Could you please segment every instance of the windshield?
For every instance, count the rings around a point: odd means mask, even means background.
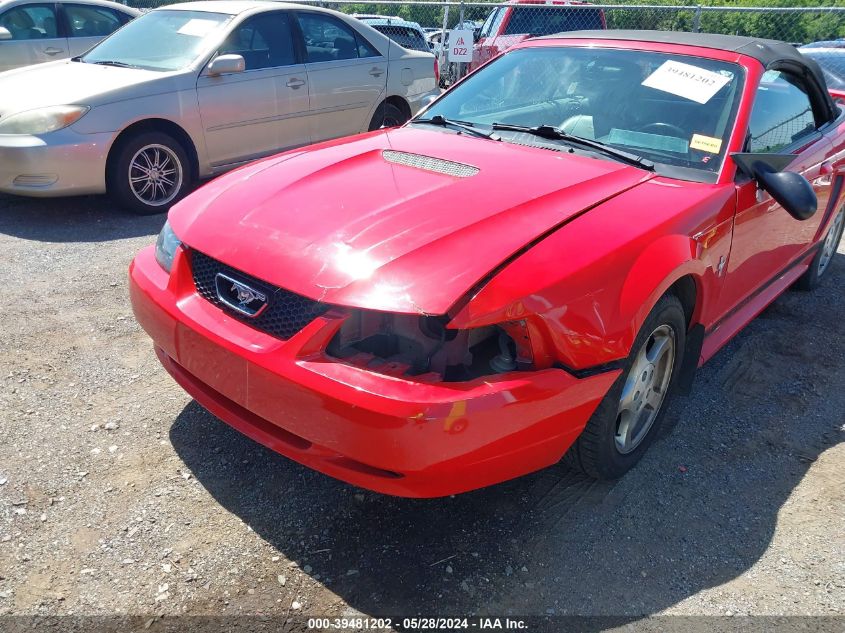
[[[631,50],[555,46],[546,48],[536,47],[513,50],[487,65],[447,92],[423,114],[428,119],[438,116],[484,128],[496,122],[528,127],[552,126],[572,135],[597,141],[641,156],[655,163],[714,172],[718,170],[724,156],[741,85],[741,69],[738,65],[704,58]],[[501,140],[548,147],[550,141],[511,131],[500,131]]]
[[[430,48],[427,43],[422,33],[414,28],[395,25],[390,25],[372,24],[371,27],[382,33],[405,48],[420,51],[429,52]]]
[[[806,49],[802,48],[801,51],[803,55],[813,58],[821,67],[828,87],[839,90],[845,89],[845,50],[815,49]]]
[[[96,46],[80,59],[86,63],[114,64],[159,71],[171,71],[183,69],[192,63],[213,44],[211,40],[222,26],[231,19],[230,15],[206,12],[174,10],[155,10],[137,18]]]

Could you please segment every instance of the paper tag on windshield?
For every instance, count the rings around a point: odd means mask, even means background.
[[[203,37],[213,30],[218,23],[218,21],[202,19],[189,19],[177,32],[180,34],[197,37]]]
[[[691,141],[689,145],[690,148],[715,154],[719,154],[722,143],[721,139],[698,134],[693,134]]]
[[[641,83],[642,85],[685,98],[704,105],[725,85],[730,81],[731,77],[677,61],[669,60],[664,63]]]

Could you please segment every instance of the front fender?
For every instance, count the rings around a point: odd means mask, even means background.
[[[655,304],[682,277],[691,276],[695,282],[697,307],[704,304],[707,285],[703,280],[709,269],[709,258],[695,259],[700,247],[695,240],[683,235],[666,235],[653,242],[635,258],[629,266],[621,265],[617,268],[627,270],[622,277],[613,268],[596,263],[568,276],[558,285],[551,285],[493,309],[482,316],[478,313],[504,294],[503,290],[516,287],[507,280],[532,279],[532,264],[527,261],[514,263],[501,280],[497,277],[476,296],[475,303],[471,309],[464,308],[453,320],[452,326],[461,328],[500,323],[511,320],[525,320],[532,333],[532,344],[544,357],[573,369],[582,369],[605,364],[627,357],[639,330]]]
[[[573,220],[498,271],[470,300],[455,309],[450,327],[469,328],[523,319],[531,331],[532,348],[539,341],[541,355],[574,370],[588,369],[626,358],[640,328],[659,298],[682,277],[689,275],[695,281],[696,297],[692,323],[706,323],[707,315],[717,301],[721,280],[718,273],[719,263],[729,255],[735,199],[733,187],[648,182]],[[662,204],[653,204],[659,194]]]
[[[701,306],[704,299],[702,278],[709,265],[709,259],[698,259],[699,244],[691,237],[677,234],[664,236],[649,245],[635,261],[628,272],[622,287],[619,299],[619,313],[631,321],[626,341],[632,343],[649,313],[663,295],[677,282],[682,278],[689,275],[694,279],[696,287],[696,305]]]

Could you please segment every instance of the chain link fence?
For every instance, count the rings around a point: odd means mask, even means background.
[[[313,4],[351,14],[368,14],[399,17],[427,28],[450,29],[462,23],[472,23],[479,31],[486,21],[511,35],[541,35],[584,28],[675,30],[744,35],[776,39],[799,44],[815,41],[845,38],[845,0],[834,0],[810,4],[805,0],[784,0],[789,6],[743,6],[743,0],[717,0],[709,5],[688,5],[659,2],[652,4],[627,4],[621,1],[598,4],[504,4],[481,2],[456,2],[380,0],[374,2],[299,0],[303,4]],[[149,8],[170,4],[174,0],[126,0],[130,6]],[[771,5],[771,0],[750,0]]]
[[[353,0],[299,0],[304,4],[312,4],[349,14],[392,17],[416,23],[428,32],[431,49],[440,59],[441,74],[447,84],[465,72],[469,66],[465,64],[449,64],[442,41],[448,38],[447,31],[458,27],[475,31],[473,66],[528,37],[589,28],[670,30],[742,35],[781,40],[798,45],[816,41],[845,38],[845,0],[783,0],[791,6],[744,6],[744,2],[764,2],[770,5],[782,0],[713,0],[707,5],[673,4],[666,0],[658,0],[653,4],[627,4],[621,1],[590,4],[514,3],[380,0],[372,2],[360,2]],[[169,4],[173,0],[124,0],[132,6],[149,8]]]
[[[641,4],[609,3],[584,5],[522,4],[517,5],[477,2],[406,2],[391,0],[363,3],[350,0],[336,0],[332,2],[312,2],[320,6],[352,14],[372,14],[399,17],[432,28],[454,28],[461,23],[472,22],[479,30],[484,26],[497,27],[500,33],[514,35],[541,35],[586,28],[675,30],[744,35],[781,40],[798,44],[845,37],[845,3],[809,6],[795,6],[800,0],[784,7],[739,6],[742,0],[733,0],[724,5]]]

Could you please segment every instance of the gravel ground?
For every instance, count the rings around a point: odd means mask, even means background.
[[[0,614],[267,614],[348,615],[545,614],[614,615],[631,622],[652,614],[721,615],[765,614],[845,616],[845,335],[840,320],[845,312],[845,248],[841,248],[825,285],[814,293],[788,292],[699,372],[692,397],[679,399],[669,415],[678,422],[635,469],[615,485],[593,483],[559,466],[489,489],[440,500],[402,500],[359,490],[308,470],[244,438],[191,401],[157,363],[148,340],[133,319],[127,296],[127,265],[135,252],[152,241],[165,218],[128,216],[100,198],[41,201],[0,197],[0,286],[3,290],[0,392]]]

